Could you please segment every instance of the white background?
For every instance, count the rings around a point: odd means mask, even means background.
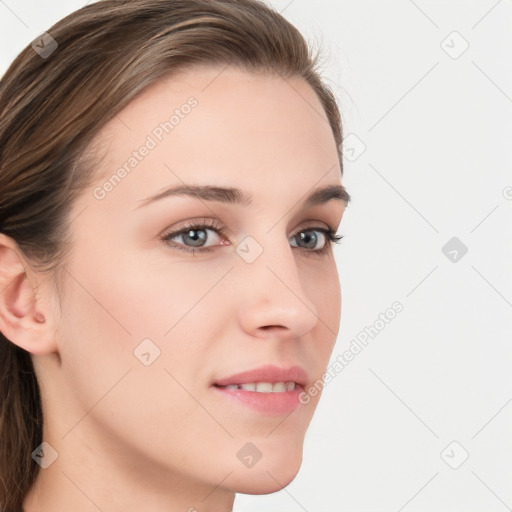
[[[512,385],[511,378],[512,248],[511,211],[512,80],[511,0],[450,1],[274,0],[270,3],[305,34],[313,45],[323,44],[325,58],[324,73],[340,101],[347,140],[344,183],[353,198],[339,231],[346,236],[337,251],[343,298],[341,332],[331,360],[348,349],[353,339],[398,300],[404,309],[374,337],[327,387],[307,435],[303,465],[296,479],[284,490],[268,496],[237,496],[235,510],[294,512],[441,511],[505,511],[512,506]],[[0,75],[23,48],[62,17],[86,4],[79,1],[0,0]],[[441,248],[454,236],[469,249],[465,255],[457,248],[447,258]]]

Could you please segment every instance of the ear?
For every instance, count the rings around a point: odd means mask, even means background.
[[[0,331],[9,340],[16,345],[33,354],[46,354],[58,351],[53,321],[54,313],[51,307],[50,288],[43,285],[42,290],[38,290],[38,284],[43,282],[41,275],[33,270],[14,241],[9,237],[0,233]]]

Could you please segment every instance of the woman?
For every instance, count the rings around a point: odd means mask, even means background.
[[[315,70],[316,62],[299,32],[278,14],[256,0],[104,0],[85,7],[58,22],[16,58],[1,81],[0,98],[0,500],[2,511],[178,510],[231,511],[236,493],[262,494],[275,492],[291,482],[301,466],[304,436],[320,397],[307,392],[324,374],[339,328],[341,297],[332,244],[341,238],[336,232],[350,197],[342,185],[341,122],[336,101]]]

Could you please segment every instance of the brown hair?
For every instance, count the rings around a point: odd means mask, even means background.
[[[258,0],[103,0],[80,9],[61,20],[47,31],[58,47],[47,35],[25,48],[12,63],[0,82],[0,231],[14,240],[28,260],[38,268],[59,274],[65,252],[69,221],[66,216],[77,193],[91,183],[96,155],[92,142],[99,129],[148,86],[169,73],[197,64],[234,65],[246,70],[289,77],[300,77],[307,81],[319,97],[336,142],[340,168],[343,173],[341,149],[342,133],[340,114],[335,98],[317,70],[319,54],[314,55],[299,31],[279,14]],[[11,512],[23,511],[23,500],[36,478],[39,467],[30,455],[43,441],[43,415],[38,384],[30,354],[12,343],[0,333],[0,511]]]

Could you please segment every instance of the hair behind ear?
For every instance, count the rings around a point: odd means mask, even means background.
[[[23,512],[23,499],[35,480],[39,467],[30,454],[42,443],[42,431],[43,417],[40,405],[39,387],[30,354],[9,341],[0,332],[0,512]]]

